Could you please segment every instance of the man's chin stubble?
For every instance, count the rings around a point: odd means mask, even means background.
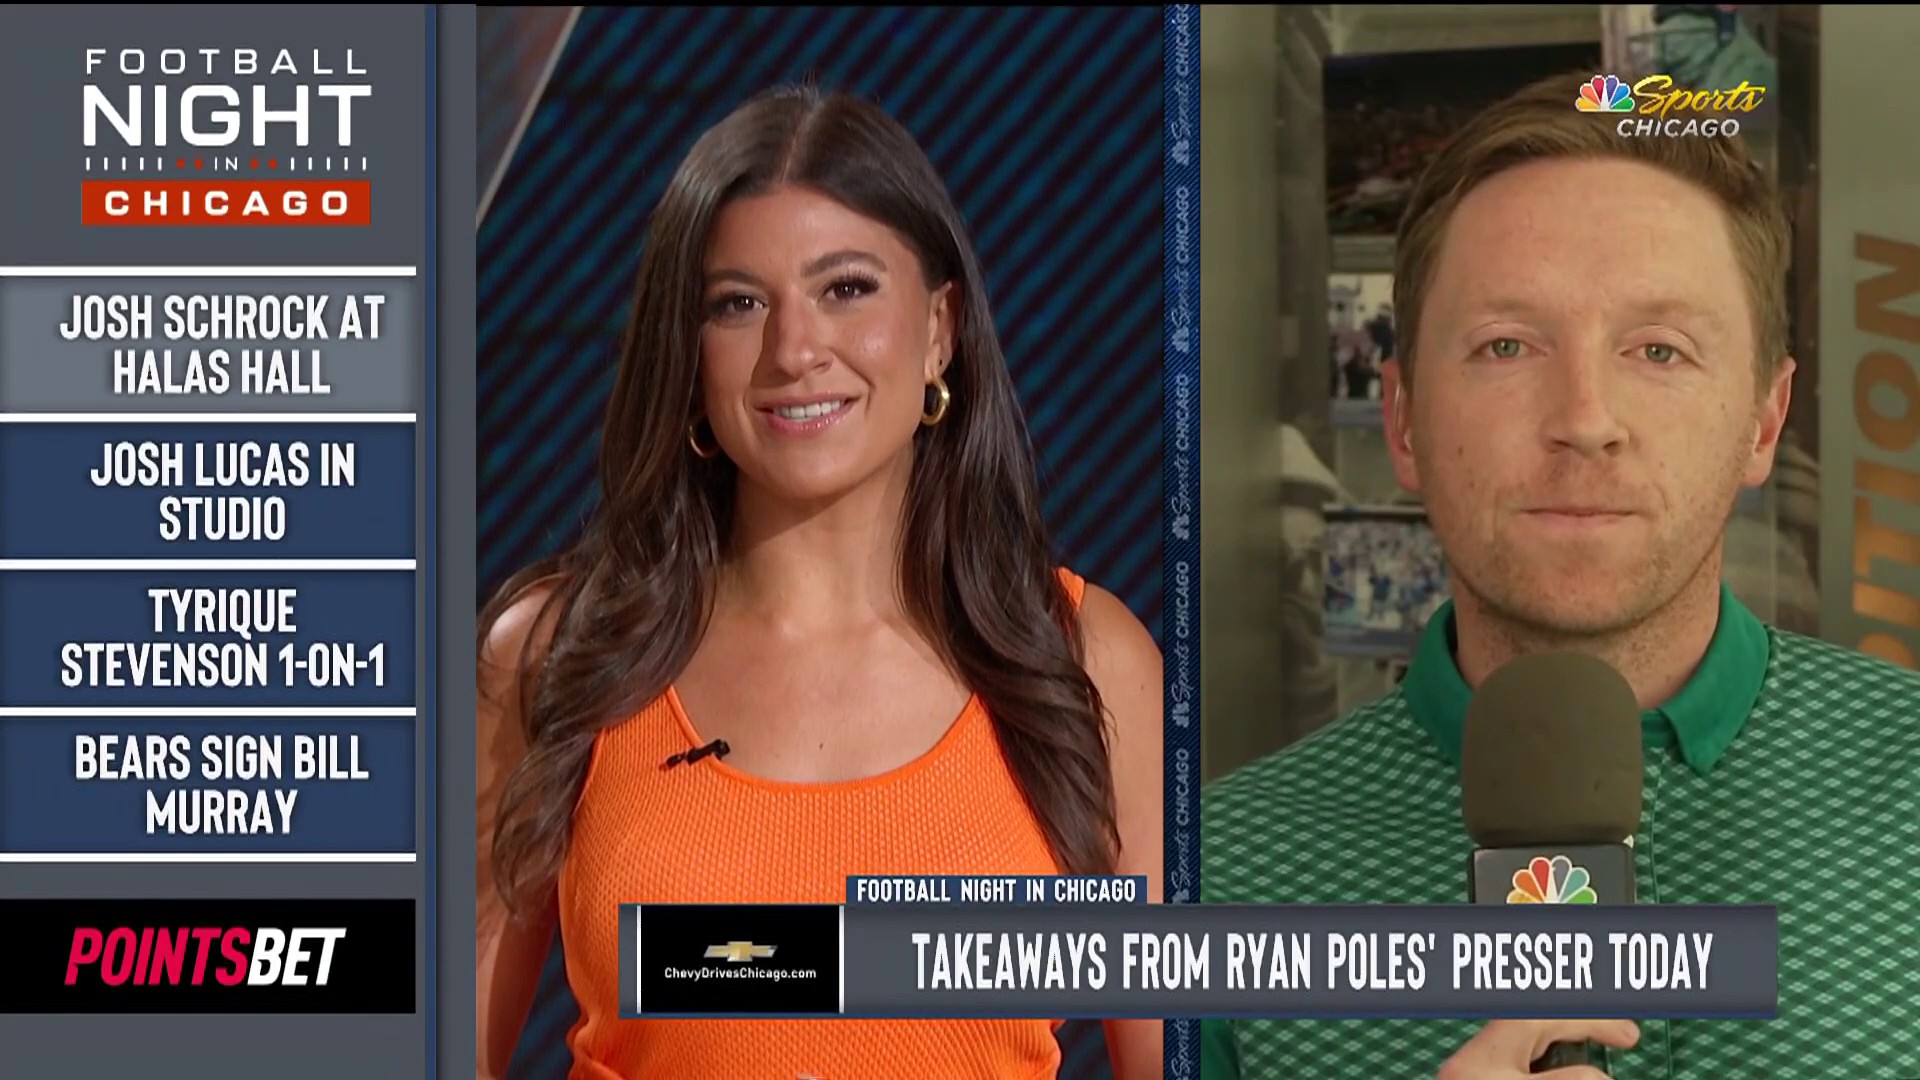
[[[1463,582],[1484,617],[1494,623],[1501,635],[1532,647],[1570,647],[1603,642],[1629,632],[1659,610],[1663,600],[1656,594],[1631,595],[1622,592],[1629,587],[1623,583],[1604,585],[1602,594],[1567,588],[1573,574],[1542,574],[1535,582],[1509,581],[1494,589],[1475,588],[1471,582]],[[1655,567],[1655,581],[1663,577]]]

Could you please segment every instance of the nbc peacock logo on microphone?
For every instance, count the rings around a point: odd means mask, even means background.
[[[1586,869],[1576,866],[1565,856],[1546,857],[1537,855],[1527,866],[1515,872],[1512,889],[1507,896],[1507,904],[1596,904],[1597,896],[1590,884],[1590,875]]]

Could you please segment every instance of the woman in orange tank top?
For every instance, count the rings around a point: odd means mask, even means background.
[[[990,316],[981,273],[956,208],[913,138],[876,107],[845,97],[787,90],[758,97],[703,136],[680,166],[652,217],[601,446],[602,508],[572,549],[513,578],[481,615],[478,1017],[482,1076],[503,1076],[557,921],[580,1018],[569,1034],[573,1078],[913,1080],[1055,1077],[1060,1058],[1051,1021],[733,1021],[620,1019],[618,905],[633,902],[842,902],[848,874],[1143,874],[1157,903],[1162,876],[1161,657],[1143,627],[1114,597],[1055,564],[1042,519],[1030,443]],[[1119,1080],[1162,1076],[1159,1022],[1109,1022],[1109,1047]],[[727,751],[684,760],[721,740]]]

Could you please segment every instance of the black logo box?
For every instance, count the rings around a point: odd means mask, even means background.
[[[836,905],[665,905],[639,906],[637,949],[628,950],[622,964],[624,975],[640,964],[637,983],[641,1016],[756,1015],[797,1016],[838,1016],[840,1009],[840,908]],[[710,950],[734,943],[762,947],[743,961],[707,955]],[[690,972],[709,972],[706,977],[689,977]]]
[[[274,900],[199,899],[0,899],[0,932],[5,934],[6,978],[0,981],[0,1013],[329,1013],[395,1014],[416,1012],[416,903],[411,899]],[[178,930],[203,927],[246,928],[250,939],[241,949],[250,965],[260,929],[343,928],[346,934],[334,943],[326,984],[315,985],[320,941],[302,944],[308,955],[298,969],[307,977],[307,985],[248,985],[243,975],[238,985],[222,985],[213,972],[232,969],[217,938],[211,944],[201,985],[191,985],[199,943],[189,940],[179,984],[139,985],[131,974],[118,986],[103,980],[101,959],[81,968],[72,986],[66,980],[77,930],[94,927],[105,937],[119,926],[133,930],[136,968],[141,932],[148,927]],[[283,970],[288,946],[281,944]]]

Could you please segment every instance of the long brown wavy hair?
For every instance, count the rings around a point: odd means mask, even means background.
[[[501,893],[516,910],[541,899],[562,866],[595,737],[661,695],[690,662],[711,614],[718,565],[729,550],[736,471],[723,455],[704,461],[689,451],[688,426],[696,415],[704,259],[712,222],[727,203],[790,184],[810,188],[894,229],[917,256],[929,288],[956,283],[955,353],[944,375],[953,399],[944,421],[917,430],[902,524],[900,588],[910,618],[987,709],[1001,746],[1058,862],[1067,873],[1111,873],[1119,846],[1103,703],[1084,667],[1084,644],[1071,600],[1059,579],[1037,492],[1035,457],[988,307],[983,278],[960,215],[927,158],[906,130],[877,107],[852,97],[801,88],[771,91],[747,103],[698,139],[652,214],[599,451],[601,506],[572,548],[522,571],[506,582],[479,616],[481,646],[507,608],[538,585],[554,586],[535,623],[554,626],[549,647],[520,655],[520,707],[530,751],[504,786],[492,853]]]

